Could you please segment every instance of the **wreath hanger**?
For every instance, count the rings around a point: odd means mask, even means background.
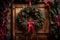
[[[31,0],[30,0],[28,4],[30,6],[32,6],[32,4]]]

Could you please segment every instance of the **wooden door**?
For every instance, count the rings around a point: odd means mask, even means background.
[[[12,21],[13,25],[13,40],[28,40],[28,37],[26,35],[25,36],[21,30],[18,30],[18,28],[16,24],[16,18],[18,14],[20,11],[21,10],[23,9],[21,8],[27,7],[27,4],[14,4],[12,9],[13,11],[13,15],[12,13],[13,17],[13,21],[12,19],[13,23]],[[43,24],[42,28],[37,31],[36,34],[36,39],[34,38],[30,39],[33,40],[41,40],[39,39],[43,40],[47,40],[47,35],[49,32],[49,20],[48,15],[49,15],[47,10],[44,8],[40,8],[40,7],[45,5],[43,4],[38,4],[40,5],[36,5],[38,6],[41,11],[42,9],[43,14],[45,18],[44,24]]]

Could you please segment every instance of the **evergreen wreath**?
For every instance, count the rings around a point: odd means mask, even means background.
[[[34,25],[34,30],[36,30],[40,28],[42,28],[42,26],[44,22],[45,19],[44,18],[42,11],[37,8],[39,7],[33,6],[29,6],[25,8],[24,8],[19,12],[17,17],[16,18],[17,25],[19,28],[20,29],[25,31],[26,29],[27,31],[27,22],[29,22],[31,20],[36,23]]]

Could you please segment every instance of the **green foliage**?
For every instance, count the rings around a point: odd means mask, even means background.
[[[50,25],[55,29],[57,29],[58,28],[57,23],[57,21],[54,17],[54,15],[57,15],[57,12],[55,8],[51,8],[50,11],[50,18],[53,23],[53,24]]]

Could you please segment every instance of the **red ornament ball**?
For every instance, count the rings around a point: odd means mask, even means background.
[[[58,15],[54,15],[54,18],[57,19],[58,19]]]
[[[59,29],[60,27],[60,22],[57,22]]]
[[[50,7],[49,3],[45,2],[45,4],[50,10]]]

